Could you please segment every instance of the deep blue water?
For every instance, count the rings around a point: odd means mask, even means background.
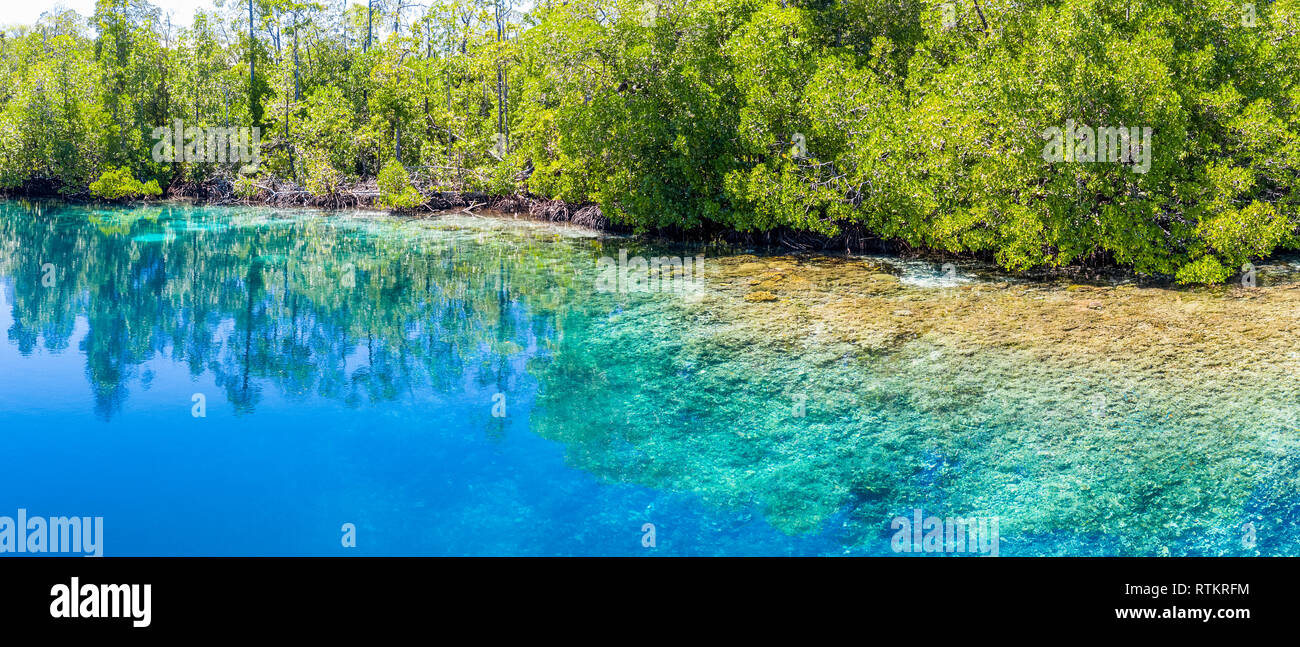
[[[566,462],[564,446],[529,431],[538,385],[524,366],[554,334],[555,316],[535,313],[505,283],[535,262],[590,264],[589,239],[556,236],[551,228],[466,221],[414,224],[380,218],[242,209],[157,208],[132,211],[0,202],[0,246],[6,251],[0,278],[0,411],[0,515],[103,516],[105,555],[695,555],[840,553],[844,550],[829,532],[793,537],[776,530],[749,506],[719,508],[692,495],[603,480]],[[344,523],[356,525],[356,548],[341,546]],[[496,392],[507,394],[505,418],[491,417]],[[195,393],[206,396],[206,418],[191,415]],[[642,546],[644,523],[655,523],[655,547]],[[57,266],[54,286],[42,285],[44,263]],[[337,269],[349,261],[359,275],[348,282]],[[501,341],[519,346],[512,355],[491,349]],[[426,342],[403,346],[393,333]]]

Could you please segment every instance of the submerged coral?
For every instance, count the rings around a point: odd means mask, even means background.
[[[690,300],[666,295],[624,298],[617,317],[584,317],[582,330],[533,367],[543,386],[533,429],[568,445],[573,463],[607,478],[696,493],[721,505],[758,504],[776,526],[792,534],[824,530],[833,519],[865,550],[887,550],[890,518],[917,508],[944,514],[997,516],[1001,521],[1004,554],[1290,554],[1299,550],[1300,391],[1293,376],[1300,363],[1293,341],[1300,310],[1300,287],[1177,289],[1000,282],[926,288],[908,286],[873,262],[835,258],[738,256],[710,259],[707,290]],[[754,309],[756,288],[774,299]]]

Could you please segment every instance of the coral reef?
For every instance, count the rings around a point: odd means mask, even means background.
[[[824,531],[834,521],[867,551],[886,545],[889,519],[917,507],[939,514],[999,516],[1005,554],[1294,554],[1299,547],[1300,391],[1293,376],[1300,364],[1294,341],[1300,314],[1300,285],[1191,289],[988,280],[940,288],[908,287],[878,261],[848,258],[743,255],[708,259],[708,289],[694,299],[623,297],[615,317],[592,316],[551,359],[534,366],[544,386],[533,428],[570,446],[572,462],[607,478],[693,492],[723,505],[758,504],[773,524],[792,534]],[[576,402],[567,399],[577,388],[599,395]],[[1257,530],[1257,546],[1244,538],[1247,522]]]

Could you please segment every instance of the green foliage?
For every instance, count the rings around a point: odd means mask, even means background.
[[[1224,266],[1213,256],[1203,256],[1194,261],[1183,265],[1178,269],[1176,278],[1179,283],[1186,284],[1192,284],[1196,283],[1205,284],[1221,283],[1231,276],[1232,271]]]
[[[327,86],[313,90],[304,103],[304,117],[299,128],[300,139],[313,150],[325,157],[321,160],[340,173],[356,168],[358,149],[355,138],[356,132],[355,117],[341,88]],[[308,154],[304,152],[304,162],[309,158]]]
[[[0,41],[0,188],[49,185],[74,194],[106,169],[126,164],[151,176],[199,182],[231,171],[213,163],[158,163],[149,159],[152,129],[184,119],[186,127],[259,125],[265,130],[265,172],[323,196],[377,175],[388,160],[400,161],[437,189],[516,193],[601,205],[609,218],[641,229],[790,229],[833,234],[849,223],[914,247],[984,255],[1013,270],[1101,261],[1199,281],[1284,248],[1300,248],[1300,0],[1259,3],[1251,25],[1234,0],[1131,0],[1120,5],[1099,0],[985,0],[953,4],[952,25],[942,4],[911,0],[581,0],[534,3],[517,22],[482,0],[439,0],[423,11],[382,18],[355,4],[342,13],[311,3],[257,1],[250,40],[245,4],[203,14],[173,35],[150,4],[126,0],[101,0],[91,21],[64,11]],[[1139,160],[1050,161],[1051,129],[1087,125],[1094,150],[1109,128],[1150,128],[1150,145]],[[384,194],[396,209],[418,198],[404,187]]]
[[[423,199],[419,192],[410,184],[409,178],[404,167],[395,160],[391,160],[380,172],[377,179],[380,194],[376,201],[379,205],[395,209],[410,209],[418,206],[423,203]]]
[[[241,174],[235,177],[233,184],[233,193],[238,197],[245,199],[251,199],[257,197],[260,191],[255,182],[253,177]]]
[[[314,147],[302,150],[302,158],[304,170],[304,184],[307,191],[316,196],[326,196],[335,194],[341,187],[343,176],[331,165],[330,157],[326,151]]]
[[[111,168],[103,173],[99,179],[89,184],[90,194],[96,197],[111,200],[116,200],[149,196],[157,196],[161,194],[161,190],[157,181],[153,180],[143,183],[133,177],[131,170],[127,165],[116,169]]]

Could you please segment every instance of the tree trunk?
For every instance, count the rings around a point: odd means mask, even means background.
[[[507,112],[508,108],[508,91],[504,62],[500,57],[500,50],[498,50],[497,71],[498,131],[502,149],[500,153],[503,158],[508,151],[509,138]],[[505,40],[505,33],[502,12],[504,0],[496,0],[495,4],[496,14],[496,24],[499,48],[504,46]]]
[[[249,57],[250,79],[249,95],[250,107],[250,118],[254,118],[256,114],[255,74],[255,44],[253,10],[253,0],[249,0],[248,3],[250,25],[249,26]]]
[[[299,64],[299,53],[298,46],[299,42],[298,35],[298,18],[296,12],[294,18],[293,32],[294,40],[293,44],[294,68],[295,101],[301,101]]]

